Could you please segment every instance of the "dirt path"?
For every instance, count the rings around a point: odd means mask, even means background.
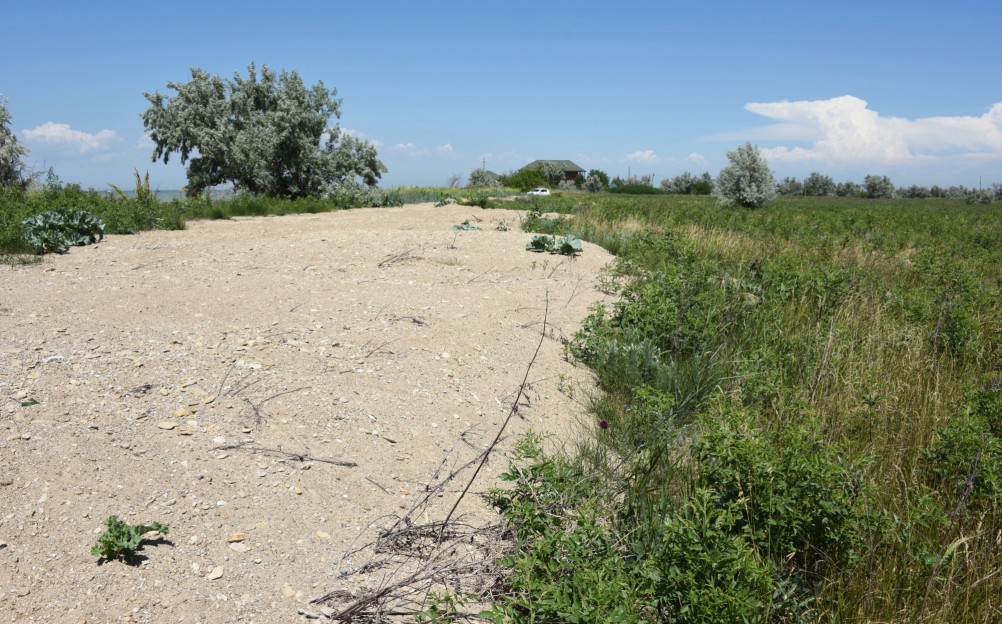
[[[589,374],[566,363],[559,337],[571,335],[600,295],[594,281],[609,255],[589,243],[576,260],[527,253],[516,212],[426,205],[193,224],[186,231],[117,236],[30,267],[0,269],[0,622],[300,622],[308,599],[335,589],[364,590],[370,579],[336,580],[350,546],[371,538],[377,519],[406,510],[433,478],[467,462],[490,442],[504,417],[541,334],[544,310],[549,297],[549,336],[531,373],[528,400],[512,427],[570,436],[581,419]],[[144,547],[140,566],[97,562],[89,551],[112,513],[129,523],[161,522],[171,527],[166,542]],[[486,491],[507,462],[497,456],[473,490]],[[453,232],[450,227],[468,218],[483,231]],[[452,505],[461,483],[441,497],[437,511]],[[473,495],[463,511],[484,515],[484,508]],[[510,231],[495,230],[503,219]]]

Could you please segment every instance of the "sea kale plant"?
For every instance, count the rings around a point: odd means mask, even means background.
[[[156,531],[166,535],[169,531],[168,527],[158,522],[153,522],[149,525],[131,525],[121,522],[115,514],[105,520],[106,531],[101,535],[96,545],[91,548],[91,555],[109,560],[116,559],[129,560],[141,546],[145,534]]]
[[[71,246],[81,246],[98,242],[103,239],[105,226],[102,221],[86,211],[64,208],[58,209],[29,217],[22,221],[24,242],[39,254],[52,253],[66,253]]]

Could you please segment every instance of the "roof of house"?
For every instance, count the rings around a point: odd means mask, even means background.
[[[550,162],[556,163],[564,172],[585,172],[585,170],[569,160],[536,160],[523,167],[523,169],[530,169],[537,170],[542,168],[543,163]]]

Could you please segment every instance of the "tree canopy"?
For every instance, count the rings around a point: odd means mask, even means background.
[[[378,158],[375,147],[366,141],[350,136],[337,126],[342,100],[337,98],[336,89],[328,90],[321,81],[308,89],[295,71],[277,74],[266,66],[261,67],[260,76],[252,62],[245,77],[235,72],[233,79],[224,79],[197,68],[191,68],[191,81],[183,83],[168,82],[167,87],[177,93],[170,98],[158,92],[143,94],[152,105],[141,114],[145,127],[155,146],[151,160],[167,163],[172,153],[179,153],[182,165],[187,163],[187,195],[196,196],[213,186],[232,182],[235,189],[257,194],[291,198],[316,197],[337,193],[346,187],[375,186],[386,168]],[[335,126],[327,125],[333,115]]]
[[[766,161],[762,156],[757,146],[748,143],[727,154],[730,164],[720,172],[713,192],[717,199],[717,204],[725,207],[740,206],[751,208],[761,207],[771,202],[777,194],[775,178]]]
[[[11,117],[7,107],[7,99],[0,97],[0,187],[25,187],[30,180],[31,176],[27,175],[23,159],[27,152],[26,148],[18,142],[17,138],[9,127]]]

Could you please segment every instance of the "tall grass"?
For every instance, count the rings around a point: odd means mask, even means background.
[[[38,190],[0,189],[0,254],[12,258],[33,252],[23,242],[22,222],[25,218],[59,208],[69,208],[86,211],[102,220],[107,234],[127,234],[154,229],[183,229],[188,220],[213,219],[228,219],[240,216],[279,216],[291,214],[327,212],[364,206],[393,206],[452,198],[457,201],[483,203],[513,194],[510,189],[481,189],[420,187],[404,187],[386,190],[378,189],[324,199],[304,199],[292,200],[239,194],[215,199],[208,197],[194,198],[176,197],[168,202],[157,201],[155,193],[150,190],[148,175],[142,178],[136,171],[136,189],[132,193],[112,186],[113,193],[84,190],[76,185],[52,184]]]
[[[568,212],[578,233],[618,254],[605,283],[618,294],[618,303],[595,311],[568,347],[572,355],[593,368],[602,393],[592,404],[596,426],[564,460],[594,487],[587,490],[591,502],[565,501],[565,510],[594,505],[604,509],[597,525],[610,527],[620,553],[616,573],[628,576],[646,602],[637,609],[659,622],[735,621],[774,622],[998,622],[1002,598],[1002,212],[997,206],[971,206],[954,201],[784,198],[769,210],[718,210],[707,197],[595,197],[585,198],[569,210],[561,203],[541,209]],[[513,559],[531,556],[531,550],[519,549]],[[567,596],[580,589],[568,578]],[[730,585],[724,570],[741,577]],[[548,487],[537,482],[533,496]]]

